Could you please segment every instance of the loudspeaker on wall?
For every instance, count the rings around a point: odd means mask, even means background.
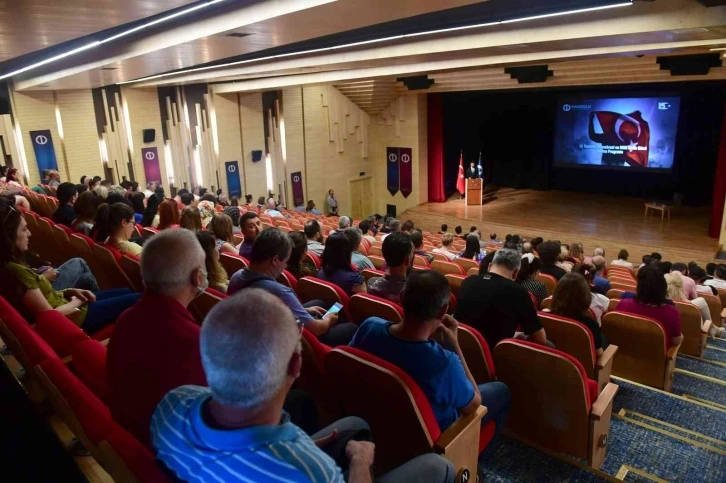
[[[143,142],[145,143],[149,143],[154,142],[155,138],[155,129],[145,129],[142,131],[143,135]]]

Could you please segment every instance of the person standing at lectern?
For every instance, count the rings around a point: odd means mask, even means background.
[[[466,178],[469,179],[474,179],[479,178],[477,168],[474,161],[472,161],[466,171]]]

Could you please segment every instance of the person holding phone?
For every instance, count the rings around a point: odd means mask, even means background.
[[[252,287],[262,289],[277,296],[292,312],[296,319],[322,342],[330,346],[347,345],[358,328],[354,323],[339,321],[339,314],[328,314],[322,301],[317,300],[309,301],[304,305],[300,303],[295,292],[288,286],[280,284],[277,279],[285,269],[292,252],[292,244],[288,235],[276,228],[267,228],[258,235],[253,243],[249,258],[250,262],[249,268],[240,270],[231,277],[227,294],[231,296],[244,289]]]

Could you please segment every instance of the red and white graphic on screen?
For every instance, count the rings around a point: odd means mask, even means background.
[[[629,114],[623,114],[610,111],[591,112],[590,119],[590,139],[605,146],[626,146],[634,149],[626,150],[621,156],[624,162],[631,166],[644,168],[648,166],[650,131],[649,123],[643,119],[640,111],[635,111]],[[635,149],[641,146],[641,150]]]

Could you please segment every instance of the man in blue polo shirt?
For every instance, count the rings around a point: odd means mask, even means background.
[[[482,421],[495,420],[497,433],[502,429],[511,401],[510,389],[500,381],[478,385],[469,370],[458,342],[458,322],[446,314],[451,294],[449,285],[444,275],[434,271],[414,271],[409,275],[401,298],[404,311],[404,321],[395,324],[376,317],[369,318],[359,328],[350,345],[375,355],[401,368],[414,379],[428,399],[442,431],[446,430],[459,416],[471,414],[482,404],[489,410]],[[439,332],[444,336],[446,349],[431,338]]]
[[[276,280],[287,266],[287,262],[291,254],[292,245],[288,235],[276,228],[267,228],[256,237],[249,255],[250,264],[248,269],[242,269],[235,273],[230,280],[227,294],[232,295],[243,289],[251,287],[262,289],[278,297],[292,312],[305,328],[318,337],[321,342],[330,346],[347,345],[357,328],[355,324],[348,322],[338,323],[338,316],[333,314],[323,317],[327,311],[322,306],[322,301],[310,301],[303,306],[298,299],[296,294],[290,287],[281,284]]]
[[[299,328],[291,312],[272,295],[258,289],[248,289],[217,304],[208,315],[202,326],[200,347],[202,363],[209,387],[181,386],[168,393],[158,405],[151,422],[151,439],[159,460],[179,479],[185,481],[244,481],[250,483],[277,481],[290,482],[344,482],[344,472],[348,473],[347,481],[351,483],[372,483],[371,468],[374,458],[374,445],[367,440],[371,428],[362,420],[354,417],[344,418],[311,437],[289,421],[282,408],[285,397],[301,370],[302,360]],[[430,453],[414,459],[376,480],[387,483],[448,483],[454,480],[453,464],[438,455]]]

